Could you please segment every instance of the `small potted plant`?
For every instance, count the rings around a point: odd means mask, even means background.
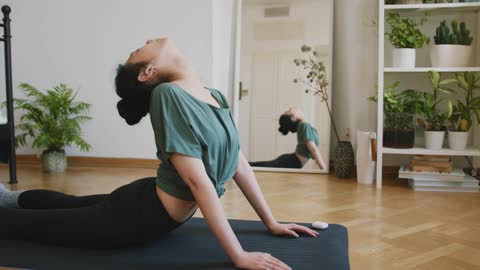
[[[27,137],[33,138],[32,147],[44,149],[41,156],[43,170],[47,172],[64,172],[68,166],[64,149],[65,146],[76,145],[83,151],[88,151],[91,147],[82,137],[80,124],[85,121],[92,118],[85,115],[91,105],[87,103],[74,101],[76,95],[71,88],[64,84],[61,84],[43,93],[31,85],[26,83],[22,83],[18,86],[24,93],[28,99],[15,99],[15,110],[24,110],[24,114],[20,118],[20,123],[15,127],[21,132],[16,137],[16,142],[18,146],[23,146],[27,145]]]
[[[435,45],[432,46],[430,53],[432,67],[468,67],[472,54],[472,45],[473,38],[470,34],[470,30],[468,30],[465,23],[461,22],[459,28],[457,20],[452,20],[451,27],[452,25],[452,33],[450,30],[445,20],[440,23],[436,30],[434,38]]]
[[[456,81],[459,88],[463,90],[464,96],[464,102],[457,99],[455,104],[452,108],[452,113],[449,118],[450,126],[448,132],[448,136],[449,148],[457,150],[462,150],[466,148],[468,141],[470,130],[473,124],[473,116],[477,117],[477,123],[480,123],[480,97],[474,97],[474,91],[479,89],[480,87],[477,83],[480,81],[480,75],[470,72],[466,72],[462,74],[464,75],[456,74]]]
[[[385,87],[384,94],[384,106],[384,118],[383,141],[383,146],[393,148],[414,148],[415,132],[415,115],[419,113],[422,105],[421,100],[421,93],[415,90],[410,89],[397,93],[396,88],[401,84],[397,81]],[[370,101],[377,102],[377,95],[368,98]]]
[[[425,129],[425,140],[426,148],[437,150],[442,148],[445,135],[446,126],[446,122],[452,113],[451,109],[452,107],[452,103],[450,99],[447,101],[449,110],[446,112],[442,112],[437,106],[444,100],[438,96],[443,92],[449,95],[454,91],[451,89],[444,86],[456,81],[454,78],[441,80],[441,74],[435,71],[430,71],[432,85],[433,87],[433,93],[423,92],[423,104],[420,112],[423,114],[423,119],[418,119],[418,124]]]
[[[420,31],[419,26],[423,25],[426,21],[426,17],[423,15],[419,22],[411,18],[404,18],[402,19],[398,13],[388,13],[386,19],[390,26],[390,31],[385,33],[386,36],[395,48],[393,51],[393,67],[404,68],[415,68],[415,62],[416,48],[421,48],[426,44],[430,44],[430,39]]]

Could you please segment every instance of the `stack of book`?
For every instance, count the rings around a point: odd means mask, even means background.
[[[464,173],[462,169],[453,167],[453,163],[450,157],[446,156],[434,156],[416,155],[412,160],[409,165],[400,167],[399,178],[404,178],[409,179],[409,186],[416,191],[433,191],[456,192],[479,192],[479,184],[478,180]]]
[[[415,155],[409,165],[410,170],[416,172],[435,172],[448,173],[452,172],[453,168],[453,163],[451,157],[447,156],[437,156],[419,155]]]

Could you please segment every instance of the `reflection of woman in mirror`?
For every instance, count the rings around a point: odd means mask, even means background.
[[[319,168],[323,170],[326,166],[318,148],[318,136],[317,131],[314,127],[304,120],[304,115],[299,109],[291,108],[283,114],[282,114],[279,120],[279,130],[283,135],[287,135],[290,132],[297,133],[297,145],[294,153],[284,154],[271,161],[266,161],[250,162],[250,165],[254,167],[267,167],[290,168],[302,168],[307,163],[309,159],[314,159]]]

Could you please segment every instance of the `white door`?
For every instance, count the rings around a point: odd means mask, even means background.
[[[277,52],[273,53],[254,53],[252,61],[252,68],[250,93],[251,97],[250,120],[249,128],[250,132],[249,155],[249,160],[253,161],[268,160],[273,159],[282,154],[294,152],[296,144],[296,134],[289,133],[286,137],[278,131],[278,120],[281,114],[291,106],[302,108],[306,111],[306,116],[310,109],[306,107],[306,96],[298,84],[293,83],[293,79],[298,76],[300,69],[294,65],[293,59],[299,55],[294,52]]]
[[[275,115],[272,104],[275,104],[277,98],[275,92],[277,76],[276,67],[276,56],[272,54],[255,54],[252,59],[251,76],[252,79],[250,91],[251,95],[250,103],[250,131],[249,160],[253,161],[268,160],[273,159],[272,154],[276,152],[276,136],[274,119]]]

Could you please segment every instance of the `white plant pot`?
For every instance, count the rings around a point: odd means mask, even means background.
[[[462,45],[457,45],[445,44],[443,45],[433,45],[430,51],[430,55],[432,67],[469,67],[470,65],[472,53],[472,46]]]
[[[458,150],[462,150],[466,148],[469,136],[469,132],[462,132],[448,131],[448,138],[449,146],[451,149]]]
[[[415,54],[416,50],[412,48],[396,48],[394,49],[393,50],[393,67],[400,68],[414,68],[415,66]]]
[[[357,178],[357,182],[361,184],[367,184],[371,185],[374,179],[375,165],[375,161],[373,161],[373,155],[372,151],[371,140],[376,138],[375,132],[371,132],[357,131],[356,136],[357,145],[356,148],[356,160]]]
[[[428,149],[437,150],[442,149],[443,145],[444,138],[445,134],[445,131],[425,131],[425,140],[426,148]]]
[[[67,164],[67,160],[66,155],[64,151],[51,151],[45,150],[42,154],[42,163],[43,171],[45,172],[62,173],[66,171],[68,165]]]
[[[6,115],[5,113],[5,115],[3,114],[1,108],[0,111],[0,124],[6,124],[8,121]]]

